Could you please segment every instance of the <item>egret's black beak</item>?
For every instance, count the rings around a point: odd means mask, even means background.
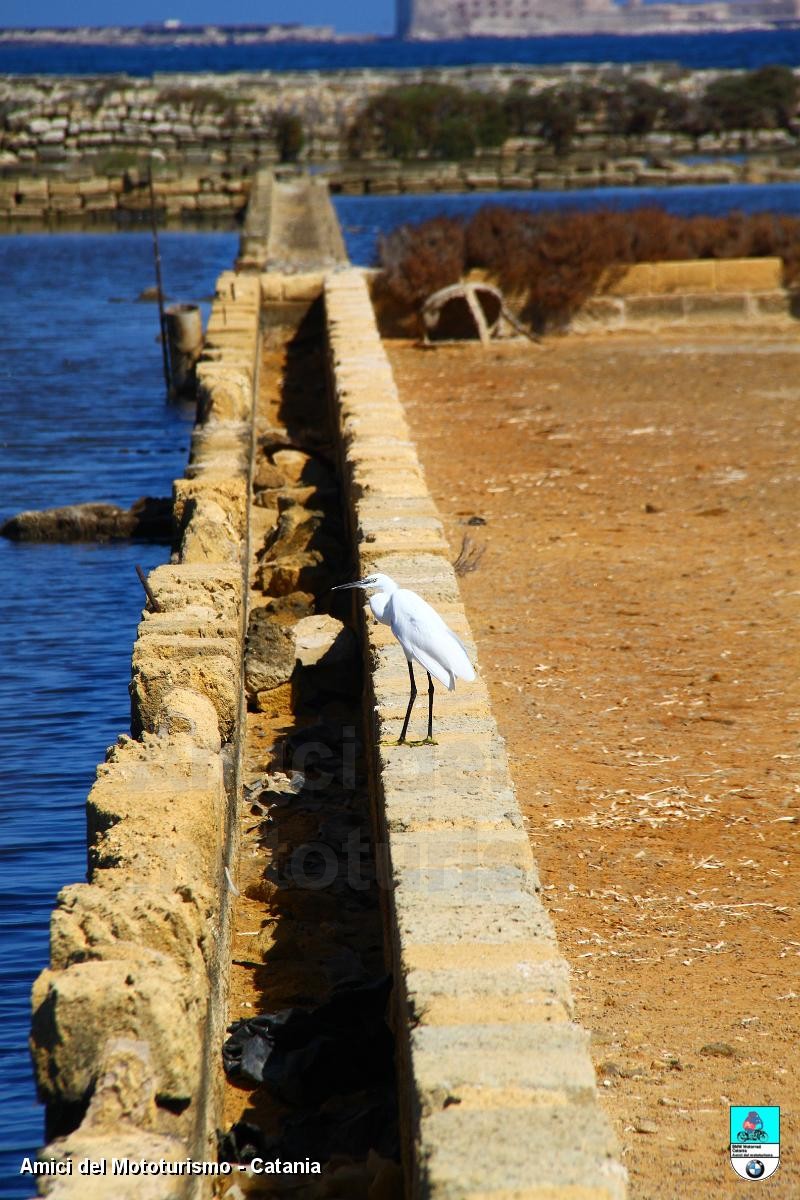
[[[365,585],[363,580],[353,582],[337,585],[330,589],[332,591],[358,588]]]

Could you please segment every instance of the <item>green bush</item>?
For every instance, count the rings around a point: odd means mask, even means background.
[[[780,66],[768,66],[745,74],[722,76],[707,86],[701,105],[707,116],[709,130],[728,130],[789,129],[795,117],[798,101],[798,84],[793,72],[788,68]]]
[[[514,88],[510,91],[503,102],[509,129],[518,136],[537,136],[543,138],[557,154],[564,154],[569,150],[580,120],[596,113],[598,95],[595,89],[571,85],[563,86],[556,85],[530,95]]]
[[[508,134],[508,127],[502,103],[494,96],[465,91],[452,85],[422,84],[392,88],[370,100],[348,131],[348,145],[350,156],[358,158],[370,153],[406,160],[422,157],[457,160],[472,156],[477,148],[500,146]]]

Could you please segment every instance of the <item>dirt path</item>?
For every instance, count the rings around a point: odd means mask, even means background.
[[[800,1194],[798,827],[800,693],[796,614],[800,598],[798,426],[800,422],[800,344],[788,335],[602,336],[551,340],[541,347],[511,343],[491,349],[388,344],[396,376],[455,555],[466,531],[487,550],[477,571],[462,578],[462,588],[563,951],[571,963],[580,1020],[593,1031],[594,1055],[607,1109],[617,1127],[635,1200],[741,1196],[743,1186],[728,1163],[728,1105],[781,1104],[783,1161],[758,1194],[783,1198]]]

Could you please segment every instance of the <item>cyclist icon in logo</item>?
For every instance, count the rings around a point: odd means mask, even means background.
[[[763,1122],[758,1112],[752,1109],[747,1115],[743,1123],[742,1129],[738,1132],[737,1137],[740,1142],[759,1141],[765,1141],[767,1134],[763,1127]]]

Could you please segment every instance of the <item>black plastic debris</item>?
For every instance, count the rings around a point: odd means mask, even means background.
[[[393,1038],[385,1020],[385,1011],[392,984],[390,975],[369,983],[342,985],[324,1004],[312,1009],[291,1008],[235,1022],[228,1028],[231,1035],[223,1046],[223,1063],[228,1078],[265,1084],[278,1099],[298,1107],[318,1106],[334,1095],[362,1090],[393,1076]]]
[[[333,1098],[317,1110],[290,1115],[286,1118],[280,1136],[269,1136],[252,1123],[239,1121],[219,1138],[219,1157],[222,1162],[249,1163],[253,1158],[270,1159],[300,1159],[311,1156],[322,1163],[326,1162],[334,1155],[349,1155],[355,1159],[364,1158],[371,1150],[388,1159],[399,1160],[400,1150],[397,1123],[398,1115],[393,1085],[363,1090],[353,1095]]]

